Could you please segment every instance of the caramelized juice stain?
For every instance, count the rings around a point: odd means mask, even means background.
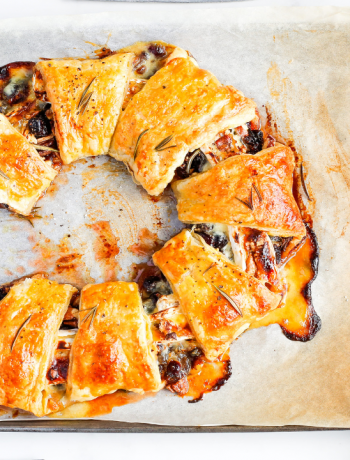
[[[115,281],[120,267],[116,259],[116,257],[120,251],[118,244],[119,240],[120,239],[113,234],[109,221],[98,221],[88,226],[96,233],[96,238],[93,246],[95,259],[102,269],[104,281]]]
[[[159,240],[157,234],[152,232],[146,228],[144,228],[139,231],[138,238],[138,242],[130,246],[129,246],[128,250],[134,254],[140,256],[150,256],[162,247],[164,243],[163,241]]]
[[[192,369],[187,378],[189,385],[189,390],[185,396],[194,398],[189,403],[194,403],[202,400],[204,394],[219,390],[227,381],[230,377],[232,373],[230,358],[227,351],[220,361],[210,362],[203,357],[201,357]]]
[[[99,397],[91,401],[76,403],[62,410],[58,413],[50,415],[51,418],[81,418],[88,417],[90,418],[105,415],[111,413],[114,407],[120,407],[129,404],[135,403],[147,398],[155,396],[155,393],[146,393],[142,395],[136,393],[121,391],[117,391],[117,392]]]
[[[321,321],[314,309],[311,296],[311,284],[317,275],[318,261],[318,246],[315,233],[307,226],[307,237],[304,244],[297,253],[285,266],[281,272],[282,277],[286,280],[288,287],[287,294],[283,306],[269,313],[261,320],[253,323],[249,328],[255,328],[272,324],[279,324],[284,334],[290,339],[304,342],[312,339],[319,330],[321,326]]]

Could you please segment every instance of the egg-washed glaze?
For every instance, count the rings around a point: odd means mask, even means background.
[[[198,148],[210,140],[219,132],[229,127],[242,125],[255,117],[255,103],[247,98],[233,87],[221,85],[215,76],[206,70],[200,69],[188,58],[177,58],[172,60],[149,79],[141,91],[134,96],[121,115],[111,144],[110,155],[128,164],[136,180],[152,195],[159,195],[173,178],[176,168],[182,165],[187,153]]]
[[[194,335],[203,349],[207,359],[214,360],[223,354],[228,348],[232,341],[247,329],[253,321],[257,320],[278,307],[282,297],[271,292],[260,282],[229,261],[225,256],[204,243],[198,242],[194,236],[187,230],[183,230],[180,234],[169,240],[161,250],[154,254],[153,261],[162,271],[170,283],[179,300],[182,309],[187,318]],[[218,290],[217,286],[229,296],[242,312],[242,316]]]
[[[16,284],[0,302],[0,405],[19,408],[33,413],[39,417],[51,412],[49,384],[46,375],[55,350],[58,331],[73,294],[77,291],[73,286],[61,284],[42,278],[27,278]]]
[[[155,346],[153,345],[149,319],[144,313],[140,296],[138,290],[137,283],[111,282],[94,285],[88,285],[83,288],[80,300],[79,329],[71,349],[68,382],[68,398],[74,401],[80,401],[89,400],[122,389],[140,393],[151,391],[157,391],[162,387],[157,362]]]
[[[130,78],[132,61],[134,56],[130,53],[123,54],[115,54],[100,60],[53,60],[41,61],[36,65],[36,69],[42,76],[47,97],[52,106],[55,124],[55,133],[62,159],[65,165],[83,157],[107,154],[113,133],[120,113]]]
[[[294,165],[295,165],[293,152],[285,145],[279,144],[272,148],[264,150],[255,155],[238,155],[227,159],[206,172],[191,177],[182,181],[175,182],[172,186],[178,202],[177,206],[179,219],[186,223],[215,222],[236,226],[249,227],[268,232],[269,235],[275,235],[285,237],[293,236],[304,237],[306,233],[300,212],[292,192]]]
[[[51,166],[49,162],[45,162],[38,153],[33,145],[30,144],[26,138],[15,129],[4,115],[0,114],[0,203],[6,204],[14,211],[24,215],[29,215],[33,207],[42,194],[47,188],[58,173]]]

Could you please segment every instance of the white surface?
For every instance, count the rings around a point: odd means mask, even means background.
[[[211,459],[216,457],[265,460],[305,458],[346,460],[350,458],[350,433],[346,431],[333,431],[331,432],[283,433],[205,434],[172,435],[130,434],[70,434],[0,433],[0,460],[44,459],[48,460],[63,459],[101,459],[106,458],[154,460],[162,458],[168,460],[183,458]],[[78,0],[1,0],[1,19],[16,17],[90,13],[106,11],[140,11],[144,9],[159,8],[159,4],[148,5],[144,4],[124,4]],[[258,0],[232,4],[232,8],[243,6],[319,6],[323,5],[338,6],[350,6],[350,0]],[[183,5],[166,5],[169,13],[173,7],[190,8],[203,7],[203,5]]]

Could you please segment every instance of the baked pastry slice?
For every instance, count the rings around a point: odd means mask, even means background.
[[[179,300],[182,309],[187,318],[193,333],[203,350],[207,359],[212,361],[221,356],[228,348],[231,342],[246,330],[251,323],[264,317],[268,312],[277,308],[281,300],[281,296],[271,292],[260,282],[229,261],[223,254],[207,245],[202,239],[189,231],[185,230],[166,243],[164,247],[153,256],[153,260],[167,278]]]
[[[48,187],[58,173],[51,167],[49,162],[44,161],[40,156],[33,145],[30,144],[27,139],[14,128],[4,115],[0,114],[0,202],[7,205],[16,212],[25,215],[29,215],[33,207],[42,194]]]
[[[61,284],[42,278],[27,278],[12,287],[7,295],[0,303],[0,405],[22,409],[33,413],[37,416],[43,416],[51,411],[49,382],[47,378],[47,373],[55,351],[58,331],[73,294],[77,291],[73,286]]]
[[[273,236],[303,238],[306,233],[300,212],[292,193],[293,179],[293,174],[295,163],[293,152],[285,145],[277,144],[277,146],[265,150],[255,155],[239,155],[231,157],[205,172],[184,180],[175,182],[172,186],[178,202],[177,206],[179,219],[187,223],[220,223],[235,226],[252,228],[263,231]]]
[[[128,86],[131,70],[132,61],[134,56],[132,53],[116,54],[99,60],[53,60],[41,61],[35,66],[43,80],[48,99],[51,103],[55,124],[55,133],[63,163],[67,164],[84,157],[106,154],[109,148],[112,136],[114,132]]]
[[[213,139],[217,133],[229,127],[239,126],[255,118],[255,103],[247,98],[233,87],[221,85],[217,78],[209,72],[198,68],[191,58],[179,57],[172,60],[149,79],[142,90],[133,97],[120,117],[111,145],[110,153],[113,157],[126,163],[132,171],[136,180],[152,195],[159,195],[173,178],[176,168],[182,165],[187,154]]]
[[[68,397],[73,401],[86,401],[122,389],[140,393],[148,391],[157,391],[161,389],[161,381],[158,367],[155,347],[153,344],[149,319],[144,313],[138,289],[137,284],[124,282],[109,282],[100,284],[85,286],[81,292],[79,329],[73,344],[70,357],[70,367],[68,377]]]

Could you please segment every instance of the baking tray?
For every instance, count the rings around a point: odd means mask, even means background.
[[[205,426],[199,426],[192,421],[191,420],[192,426],[183,426],[163,425],[160,423],[167,423],[167,421],[159,420],[160,424],[139,423],[132,423],[101,420],[91,420],[87,419],[73,420],[20,420],[15,418],[8,421],[0,422],[0,431],[15,432],[19,431],[32,432],[117,432],[133,432],[140,433],[144,432],[149,433],[199,433],[222,432],[275,432],[316,431],[337,430],[342,428],[333,427],[333,428],[306,426],[302,423],[317,424],[317,420],[309,421],[295,420],[295,423],[299,423],[299,425],[271,426],[267,426],[251,425],[253,423],[261,423],[261,420],[257,419],[250,420],[250,425],[219,425],[214,423],[221,423],[220,419],[216,422],[214,421],[202,422],[208,424]],[[225,67],[216,68],[214,61],[210,55],[202,55],[201,51],[203,47],[202,42],[202,37],[199,37],[198,31],[195,27],[193,30],[186,28],[184,24],[186,18],[177,18],[171,28],[165,28],[166,37],[169,42],[179,42],[185,44],[191,41],[192,49],[195,49],[195,56],[205,63],[212,70],[216,69],[220,75],[226,75],[225,71]],[[281,61],[279,57],[284,47],[279,48],[281,42],[285,47],[286,36],[283,25],[284,24],[279,21],[277,26],[273,25],[270,27],[275,27],[279,34],[277,38],[271,39],[269,46],[273,52],[273,56],[277,58],[286,66],[288,64]],[[244,91],[249,91],[245,79],[246,74],[250,75],[255,86],[258,87],[258,83],[257,76],[253,73],[244,72],[244,66],[242,72],[234,73],[234,81],[236,85]],[[29,54],[22,48],[18,46],[19,42],[16,35],[14,35],[13,46],[18,60],[22,55],[29,56],[33,56],[34,60],[36,53],[44,53],[39,55],[45,55],[46,42],[40,49],[36,50],[29,49]],[[136,26],[129,30],[129,35],[124,39],[131,43],[135,40],[132,39],[140,36],[140,31],[144,30],[145,26],[143,18],[137,17],[139,22],[136,21]],[[304,39],[303,43],[305,47],[305,39],[311,40],[313,34],[309,33],[310,23],[293,33],[294,34],[301,33]],[[83,27],[83,23],[76,24],[76,18],[71,17],[73,34],[77,33],[76,28],[84,33]],[[250,29],[239,23],[238,28],[243,43],[244,33],[251,33]],[[266,95],[263,91],[259,92],[255,90],[253,94],[258,96],[260,105],[266,102]],[[202,11],[199,20],[208,21],[209,26],[213,28],[212,21],[212,17],[208,18],[206,14]],[[338,409],[346,412],[348,418],[348,412],[346,400],[341,399]],[[319,14],[323,14],[326,18],[335,16],[334,11],[322,10]],[[58,192],[67,194],[67,203],[69,200],[69,190],[67,185],[64,187],[60,187]],[[324,425],[332,424],[336,426],[338,422],[331,421],[331,418],[323,417],[322,420]],[[251,13],[246,9],[245,13],[240,16],[248,22],[251,20]],[[341,291],[338,284],[331,285],[331,291],[339,295]],[[102,38],[97,42],[102,43],[102,39],[106,37],[109,29],[106,26],[105,29],[101,28],[101,34]],[[259,24],[256,28],[258,34],[263,37],[265,33],[264,27]],[[288,412],[290,405],[285,401],[282,413],[284,415]],[[80,20],[87,23],[92,27],[92,19],[90,20],[87,16]],[[224,13],[213,11],[213,19],[216,13],[217,15],[216,20],[220,19]],[[295,10],[288,10],[288,17],[286,20],[287,12],[285,12],[286,16],[283,16],[288,23],[289,21],[289,17],[293,12]],[[53,27],[53,23],[44,21],[44,24],[47,29]],[[342,376],[342,379],[346,378],[347,371],[343,372],[337,371],[339,376]],[[316,9],[312,11],[312,19],[316,21],[315,17],[317,16],[316,12],[320,10]],[[271,11],[266,11],[265,16],[269,22]],[[334,28],[336,34],[341,34],[343,30],[343,27],[339,27],[339,31]],[[4,45],[8,44],[8,35],[4,34]],[[232,76],[228,74],[225,82],[232,82]],[[117,18],[113,18],[113,27],[116,27],[118,23]],[[55,27],[60,27],[60,19],[55,17],[54,21],[58,21]],[[317,390],[316,379],[311,381],[314,385],[312,389]],[[334,392],[334,385],[329,385],[328,387],[333,394]],[[152,38],[150,35],[151,32],[147,29],[146,37]],[[82,38],[91,39],[91,35],[86,34]],[[139,419],[134,415],[128,419],[131,420],[135,420]],[[127,18],[120,18],[121,26]],[[73,168],[77,168],[76,173],[79,173],[78,169],[83,166],[78,165]],[[103,158],[95,161],[99,163],[104,163]],[[327,26],[327,33],[331,32],[328,28],[333,30],[331,26]],[[224,58],[226,54],[225,49],[221,49]],[[61,45],[62,49],[61,54],[64,55],[65,48]],[[269,396],[265,393],[268,402],[271,403]],[[181,421],[186,421],[186,416],[182,416]],[[311,170],[311,174],[316,174],[317,170]],[[322,294],[322,286],[319,286],[320,290],[320,297]],[[71,213],[75,220],[77,218],[76,214]],[[200,14],[196,12],[192,12],[192,16]],[[304,48],[301,48],[300,54],[304,53]],[[210,44],[208,41],[203,44],[208,46]],[[318,407],[323,407],[322,400]],[[201,419],[197,418],[198,424],[201,423]],[[72,173],[72,177],[80,177],[78,174],[74,176]],[[284,342],[283,341],[281,350],[283,351]],[[276,420],[269,422],[277,424]],[[332,206],[328,205],[331,213]],[[109,25],[112,21],[112,17],[108,23]],[[180,23],[179,19],[185,19]],[[96,40],[98,40],[98,34],[96,34]],[[229,28],[227,33],[232,32]],[[310,81],[305,78],[304,82]],[[345,313],[349,310],[344,308]],[[173,421],[169,421],[169,423],[176,423]],[[195,40],[198,35],[198,42]],[[274,14],[278,10],[273,10]],[[312,28],[317,28],[314,24]],[[317,52],[315,55],[315,60],[317,57]],[[288,65],[293,65],[292,61]],[[342,271],[338,267],[338,272]],[[344,388],[349,388],[347,384]],[[241,420],[235,422],[242,423]],[[117,173],[122,174],[121,170]],[[247,62],[242,61],[244,65]],[[314,183],[317,181],[313,180],[311,181]],[[329,352],[329,346],[326,351]],[[322,354],[321,356],[326,356],[326,354]],[[220,418],[222,414],[220,409]],[[325,317],[326,319],[326,312],[324,312]],[[41,18],[39,22],[43,22]],[[21,26],[19,30],[23,30]],[[50,38],[49,31],[47,33]],[[151,35],[155,35],[153,31]],[[232,37],[232,33],[228,36]],[[325,33],[324,37],[328,37]],[[7,49],[5,45],[3,49]],[[40,226],[40,222],[36,225]],[[126,247],[129,243],[125,243]],[[310,363],[306,359],[305,362]],[[281,423],[289,423],[287,421]],[[186,10],[186,15],[189,14]],[[46,201],[49,199],[46,196]],[[237,39],[236,41],[236,48],[237,46]],[[320,364],[324,363],[322,360]],[[319,364],[317,364],[318,368],[319,370]],[[348,382],[349,378],[345,380]],[[10,25],[6,26],[10,28]],[[7,62],[11,62],[8,59]],[[281,116],[280,119],[284,119]],[[308,392],[310,389],[308,386]],[[210,426],[209,423],[213,423]],[[289,39],[288,44],[291,39]]]
[[[292,425],[286,426],[254,426],[232,425],[206,426],[189,426],[185,427],[122,422],[94,420],[75,420],[53,421],[42,420],[32,421],[11,421],[0,424],[0,432],[41,432],[46,433],[57,432],[61,433],[72,432],[77,432],[86,433],[90,432],[103,433],[233,433],[244,432],[248,433],[257,432],[288,432],[311,431],[322,431],[349,430],[346,428],[330,428]]]

